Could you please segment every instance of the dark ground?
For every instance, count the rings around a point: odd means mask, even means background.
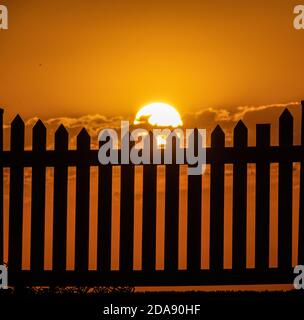
[[[57,294],[51,293],[35,293],[31,292],[15,293],[4,290],[0,290],[0,319],[8,318],[13,319],[44,319],[48,318],[59,319],[131,319],[131,316],[103,315],[104,307],[112,305],[117,306],[138,306],[138,311],[133,319],[175,319],[179,318],[186,319],[216,319],[220,317],[231,318],[229,317],[245,319],[253,317],[258,318],[273,317],[288,314],[288,320],[304,313],[304,290],[281,292],[172,292],[128,293],[118,292],[112,293],[84,294],[80,293],[76,294],[70,293]],[[163,306],[167,305],[177,304],[192,305],[199,304],[201,312],[197,315],[185,315],[181,316],[165,314],[166,315],[148,315],[149,304],[159,304]]]

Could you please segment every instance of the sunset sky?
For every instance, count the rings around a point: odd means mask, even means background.
[[[9,13],[9,30],[0,32],[0,105],[5,108],[7,122],[17,113],[21,113],[26,119],[36,116],[47,118],[62,116],[76,117],[96,113],[108,116],[134,115],[140,106],[153,101],[163,101],[173,104],[183,114],[214,108],[233,110],[238,106],[255,106],[298,101],[303,98],[303,73],[304,31],[293,29],[293,8],[300,1],[276,0],[246,2],[238,0],[226,1],[221,0],[207,1],[114,0],[110,1],[56,1],[17,1],[1,0],[1,4],[7,5]]]
[[[244,120],[249,129],[249,144],[255,144],[255,123],[272,123],[272,144],[277,143],[278,119],[284,107],[288,107],[294,117],[294,143],[300,143],[300,101],[304,99],[303,78],[304,30],[295,30],[293,26],[295,4],[299,4],[299,0],[258,0],[249,2],[238,0],[215,0],[211,1],[193,0],[182,1],[178,0],[73,0],[36,0],[18,1],[0,0],[0,4],[7,5],[9,14],[9,30],[0,30],[0,105],[4,110],[4,149],[9,149],[9,123],[19,112],[26,123],[26,149],[31,147],[31,130],[38,118],[43,119],[48,129],[48,148],[53,146],[53,134],[61,122],[70,130],[71,145],[75,145],[75,138],[81,127],[86,127],[96,143],[98,130],[105,127],[119,127],[121,118],[133,120],[138,110],[148,103],[161,101],[174,105],[181,115],[185,127],[206,128],[208,133],[219,123],[226,132],[226,143],[232,145],[232,130],[238,120]],[[248,191],[248,265],[254,265],[254,200],[255,180],[254,169],[249,168]],[[231,203],[232,199],[231,180],[232,168],[226,168],[225,213],[225,263],[228,268],[231,264]],[[277,216],[277,168],[272,167],[271,221],[275,223],[271,235],[270,263],[276,266]],[[164,172],[159,172],[158,192],[158,213],[160,221],[157,254],[159,267],[163,264]],[[23,264],[29,268],[29,244],[30,208],[30,172],[25,172],[25,205],[24,248],[28,251],[23,258]],[[187,179],[184,171],[181,177],[180,224],[180,239],[185,239],[186,207]],[[136,179],[135,211],[136,219],[135,236],[140,240],[141,228],[141,173],[139,169]],[[97,173],[92,172],[92,196],[95,200],[91,208],[93,213],[90,222],[92,228],[91,241],[96,241],[96,193]],[[69,226],[74,226],[75,172],[70,172],[69,213]],[[208,228],[208,201],[210,176],[206,173],[203,200],[203,227]],[[115,213],[113,220],[118,226],[119,172],[114,172],[113,204]],[[52,206],[51,191],[53,172],[47,169],[48,187],[46,221],[52,223]],[[115,245],[112,254],[114,268],[118,265],[118,233],[114,225],[112,239]],[[46,230],[46,267],[51,264],[51,228]],[[73,227],[68,235],[68,267],[73,268]],[[5,170],[5,229],[8,225],[8,197],[9,173]],[[299,167],[294,167],[294,196],[297,203],[299,195]],[[180,263],[182,267],[186,264],[186,245],[181,240]],[[96,246],[91,245],[91,268],[96,267]],[[203,244],[203,254],[208,255],[208,233],[205,229]],[[140,266],[140,246],[135,244],[135,265]],[[293,231],[297,232],[298,207],[294,206]],[[293,237],[293,262],[296,261],[297,233]],[[8,236],[5,232],[5,244],[7,248]]]

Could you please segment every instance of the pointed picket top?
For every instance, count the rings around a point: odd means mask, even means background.
[[[63,124],[60,124],[60,125],[57,129],[55,133],[55,136],[63,136],[61,137],[66,136],[68,135],[68,131],[67,130]]]
[[[171,150],[172,156],[172,163],[175,164],[177,159],[176,157],[177,151],[176,153],[177,147],[178,146],[180,146],[180,139],[175,132],[171,131],[167,138],[166,139],[166,143],[164,147],[164,149],[170,148],[168,149]]]
[[[147,142],[149,143],[150,157],[150,163],[153,163],[153,160],[154,148],[157,147],[157,140],[155,135],[154,135],[152,130],[150,130],[148,134],[148,135],[143,137],[143,145],[145,146]]]
[[[43,131],[47,129],[46,128],[43,122],[41,121],[43,120],[38,119],[38,120],[35,124],[33,128],[33,132],[35,130],[39,131]]]
[[[24,127],[24,122],[20,115],[18,113],[11,123],[11,127],[17,128],[21,128]]]
[[[236,125],[234,129],[234,132],[243,132],[247,131],[247,127],[246,126],[242,120],[239,120]]]
[[[190,136],[194,136],[194,142],[197,142],[198,140],[198,133],[199,133],[197,128],[194,128],[193,131]]]
[[[68,138],[69,134],[67,130],[63,124],[61,124],[57,129],[55,133],[55,149],[58,150],[67,150],[68,148]]]
[[[246,126],[242,120],[239,120],[237,124],[234,129],[234,147],[246,147],[248,143],[248,130]]]
[[[25,127],[23,119],[21,118],[19,114],[18,114],[11,123],[11,147],[10,147],[12,151],[20,151],[24,150],[24,131]]]
[[[290,112],[286,107],[279,119],[279,144],[282,145],[292,145],[293,141],[293,117]]]
[[[131,149],[135,146],[136,143],[137,142],[132,139],[134,138],[131,138],[131,132],[128,133],[129,141],[130,151],[131,153]]]
[[[168,135],[166,139],[167,145],[169,141],[169,144],[172,140],[172,147],[176,148],[176,145],[179,144],[180,144],[180,139],[176,133],[177,132],[171,131],[169,135]]]
[[[223,147],[225,144],[225,134],[220,125],[217,125],[216,127],[211,134],[211,146],[214,147]]]
[[[42,121],[39,119],[36,123],[33,128],[33,150],[45,150],[46,146],[46,128]]]
[[[285,108],[283,112],[281,113],[280,117],[280,121],[291,121],[293,120],[293,116],[292,115],[288,109],[289,108]]]
[[[150,141],[150,143],[153,143],[155,140],[157,143],[157,140],[155,136],[156,135],[154,135],[152,130],[150,130],[148,134]]]
[[[194,128],[193,132],[190,134],[189,139],[191,140],[188,140],[193,142],[194,151],[194,155],[197,156],[198,154],[198,148],[199,140],[198,138],[199,132],[197,128]],[[188,147],[189,149],[189,146]]]
[[[77,149],[89,149],[90,147],[90,136],[85,128],[83,128],[80,132],[77,137]]]
[[[99,134],[98,137],[99,145],[100,147],[110,142],[111,141],[111,137],[108,130],[102,130],[102,134]],[[113,141],[112,142],[113,144]]]

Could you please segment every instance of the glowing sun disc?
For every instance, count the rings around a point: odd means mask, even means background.
[[[138,125],[147,121],[150,125],[155,126],[168,127],[166,126],[177,127],[183,125],[180,115],[176,109],[172,106],[168,104],[159,102],[155,102],[147,105],[141,108],[137,113],[134,122],[135,125]]]

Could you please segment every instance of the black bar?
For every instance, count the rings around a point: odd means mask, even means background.
[[[0,159],[0,166],[6,167],[10,167],[18,165],[25,167],[31,167],[37,164],[43,165],[47,167],[53,167],[61,164],[62,158],[66,158],[66,166],[75,166],[85,164],[91,166],[96,166],[100,165],[98,158],[98,150],[91,150],[84,153],[76,150],[70,150],[62,154],[58,154],[52,150],[48,150],[44,153],[37,156],[31,151],[26,151],[16,154],[16,152],[7,151],[3,151],[2,156]],[[248,163],[255,163],[261,160],[268,161],[274,163],[281,161],[286,161],[301,162],[304,157],[304,148],[298,144],[293,146],[271,146],[262,150],[257,149],[255,146],[250,146],[241,152],[232,147],[225,147],[221,152],[222,163],[231,164],[241,160]],[[218,157],[218,155],[212,148],[206,147],[206,163],[209,164],[213,163]],[[118,154],[120,154],[120,150],[118,150]],[[160,164],[164,164],[163,160]],[[186,160],[184,164],[188,164]]]
[[[91,271],[85,272],[77,272],[73,271],[57,272],[50,271],[38,272],[25,271],[17,272],[11,272],[8,278],[9,285],[14,285],[21,282],[25,286],[76,286],[106,286],[110,287],[117,286],[183,286],[210,285],[239,285],[274,284],[292,284],[294,279],[293,269],[284,270],[276,269],[271,269],[260,272],[254,269],[247,269],[243,271],[237,271],[230,269],[225,269],[220,271],[202,270],[196,272],[184,270],[174,271],[167,271],[159,270],[152,272],[144,272],[140,270],[129,272],[112,271],[108,272]]]

